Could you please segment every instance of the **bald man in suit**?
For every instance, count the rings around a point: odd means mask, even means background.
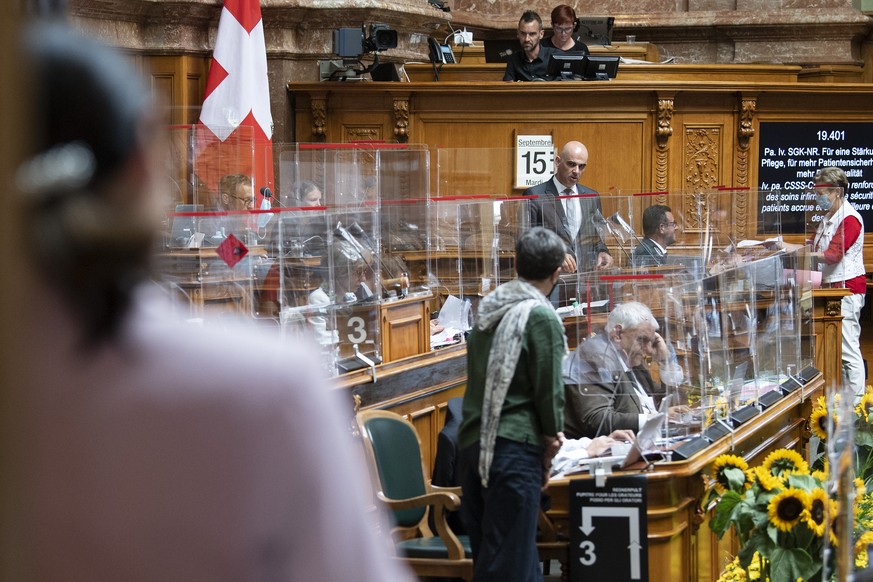
[[[566,255],[562,268],[563,273],[604,269],[612,266],[613,260],[596,227],[596,217],[602,218],[600,198],[596,191],[578,183],[587,165],[589,154],[585,145],[577,141],[571,141],[565,144],[555,159],[555,173],[550,180],[528,189],[523,193],[527,196],[534,195],[530,207],[530,226],[542,226],[556,232],[565,243]]]

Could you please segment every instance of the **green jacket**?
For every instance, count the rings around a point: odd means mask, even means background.
[[[521,353],[503,407],[497,436],[519,442],[542,445],[544,436],[554,436],[563,429],[564,413],[564,389],[562,375],[562,364],[564,357],[564,330],[548,307],[538,306],[531,311],[525,330]],[[488,359],[495,331],[484,332],[474,328],[467,341],[467,385],[463,405],[463,419],[459,429],[458,444],[461,449],[479,442],[482,405],[483,401]]]

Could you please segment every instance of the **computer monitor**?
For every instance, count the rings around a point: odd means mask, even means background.
[[[616,77],[619,65],[620,57],[616,56],[596,56],[590,55],[586,58],[584,70],[582,76],[584,80],[608,80]]]
[[[570,51],[566,52],[555,52],[550,55],[547,70],[547,75],[549,79],[560,80],[580,80],[584,78],[586,63],[586,55],[580,51]]]
[[[558,51],[550,56],[547,71],[548,78],[555,80],[609,80],[617,75],[619,60],[618,56],[598,56],[586,55],[580,51],[570,51],[562,53]]]
[[[614,22],[614,17],[602,16],[578,17],[573,38],[588,45],[610,45],[613,32]]]

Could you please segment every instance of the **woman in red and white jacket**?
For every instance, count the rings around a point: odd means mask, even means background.
[[[863,394],[865,387],[865,375],[864,364],[860,349],[860,313],[865,302],[866,276],[863,258],[864,230],[863,219],[847,199],[847,178],[842,169],[835,167],[826,167],[818,170],[813,179],[815,184],[817,205],[826,212],[821,221],[814,240],[813,250],[822,254],[822,281],[825,286],[846,287],[853,293],[842,299],[842,361],[844,381],[850,385],[858,396]]]

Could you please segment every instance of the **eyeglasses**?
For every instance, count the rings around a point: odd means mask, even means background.
[[[230,195],[231,198],[242,201],[246,209],[250,209],[249,210],[253,208],[253,200],[250,198],[245,198],[233,195]]]
[[[673,221],[674,222],[668,222],[660,223],[666,226],[671,228],[675,228],[678,226],[677,222]]]
[[[573,26],[553,26],[553,29],[555,33],[564,34],[568,34],[572,32],[574,28]]]

